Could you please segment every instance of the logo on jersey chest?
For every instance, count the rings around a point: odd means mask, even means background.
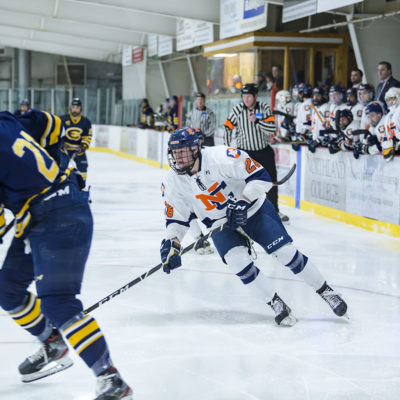
[[[216,182],[209,188],[207,190],[209,194],[201,194],[194,196],[198,199],[204,204],[207,211],[210,211],[216,208],[220,210],[225,208],[227,199],[221,191],[223,189],[226,187],[226,183],[223,181],[220,183]]]
[[[66,130],[66,137],[71,140],[74,141],[79,141],[83,132],[83,131],[81,128],[77,127],[71,127]]]

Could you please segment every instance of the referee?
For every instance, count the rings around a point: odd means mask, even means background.
[[[190,128],[199,128],[204,135],[204,146],[215,146],[214,137],[216,126],[216,116],[212,110],[205,106],[205,95],[202,93],[196,93],[196,106],[187,116],[186,122],[186,126]]]
[[[230,146],[232,138],[232,132],[235,127],[236,129],[237,148],[243,150],[251,157],[262,165],[266,170],[273,181],[277,181],[277,173],[274,152],[269,143],[269,137],[276,132],[275,120],[270,108],[266,103],[257,101],[258,93],[258,87],[254,84],[244,84],[241,90],[242,96],[242,102],[233,107],[232,111],[224,124],[225,130],[225,145]],[[278,189],[275,185],[267,194],[267,198],[271,201],[283,222],[289,222],[289,217],[279,212],[278,201]]]

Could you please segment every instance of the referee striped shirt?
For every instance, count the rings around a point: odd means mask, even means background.
[[[195,107],[188,115],[186,121],[186,126],[190,128],[199,128],[203,133],[207,137],[211,137],[214,135],[216,127],[216,117],[213,111],[206,107],[201,110]]]
[[[269,144],[269,139],[270,135],[275,133],[276,129],[275,124],[275,120],[270,108],[266,103],[257,101],[254,110],[251,111],[256,115],[257,119],[255,123],[251,122],[248,118],[248,113],[249,109],[241,102],[235,106],[224,124],[225,130],[224,144],[230,146],[232,139],[232,132],[235,127],[236,129],[236,133],[237,147],[244,150],[258,151],[266,148]]]

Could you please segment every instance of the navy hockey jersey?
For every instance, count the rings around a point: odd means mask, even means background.
[[[63,146],[65,150],[70,151],[78,151],[83,146],[87,148],[89,147],[91,142],[92,136],[92,128],[89,119],[81,115],[75,118],[70,114],[66,114],[61,117],[65,131],[65,136],[63,141],[64,145]]]

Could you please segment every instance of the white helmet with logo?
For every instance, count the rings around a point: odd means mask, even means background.
[[[281,90],[277,92],[275,99],[279,107],[283,109],[291,100],[291,95],[289,91],[285,90]]]

